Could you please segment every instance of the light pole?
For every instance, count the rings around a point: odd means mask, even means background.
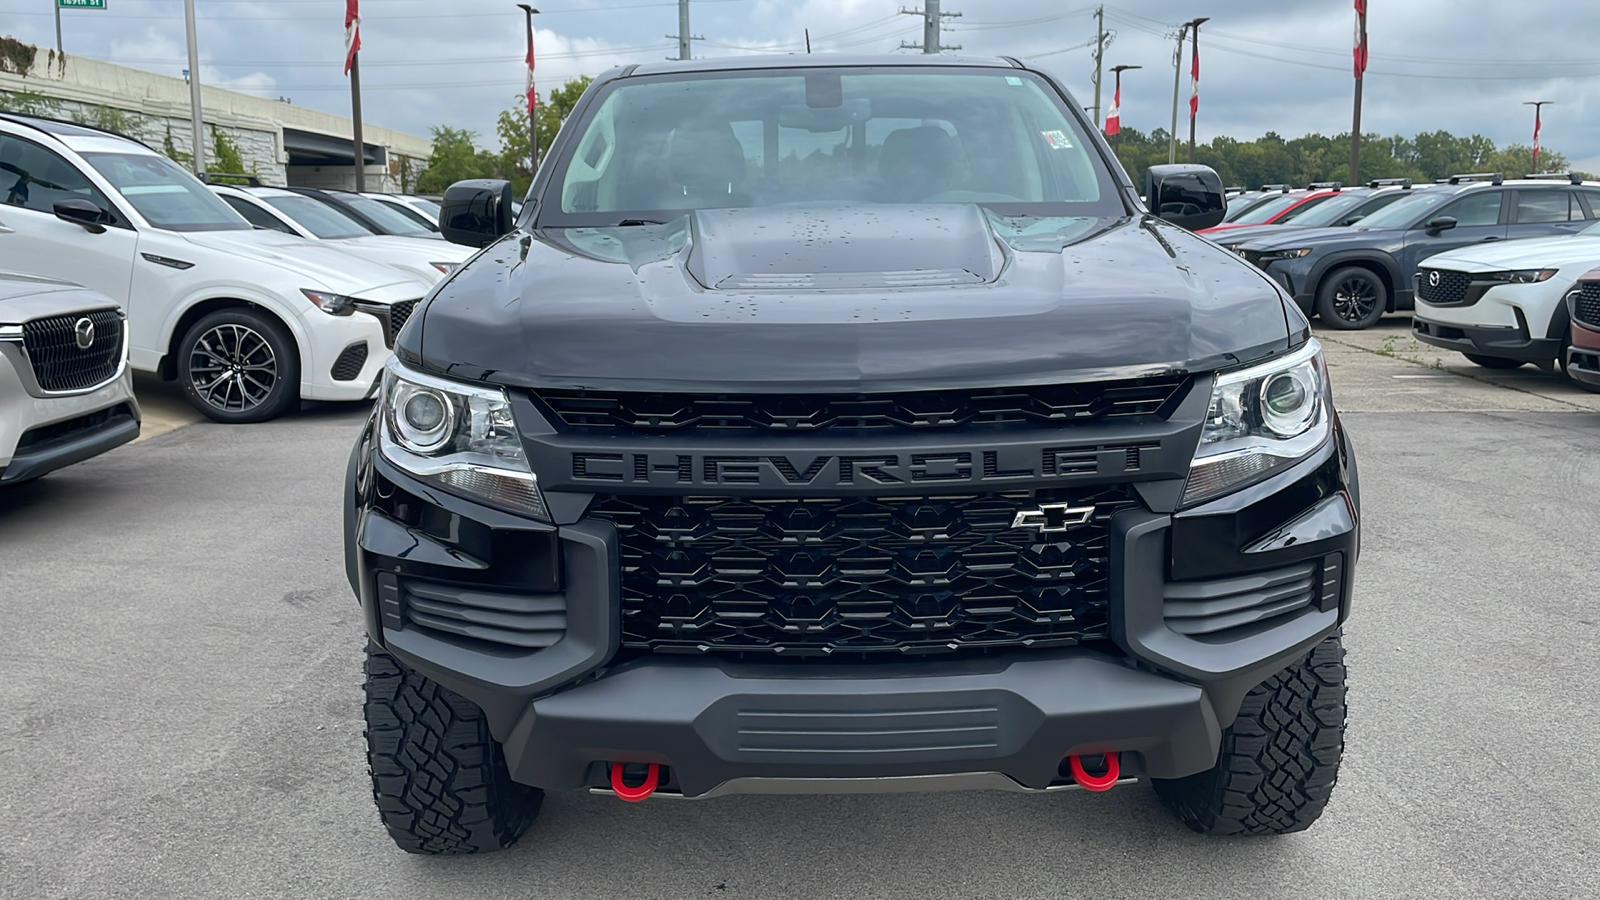
[[[1114,150],[1120,148],[1120,136],[1122,128],[1120,123],[1121,115],[1120,90],[1120,76],[1123,71],[1143,68],[1138,65],[1118,65],[1111,68],[1114,78],[1114,85],[1113,106],[1116,112],[1117,124],[1117,129],[1113,136],[1116,140],[1114,142]]]
[[[1172,108],[1171,123],[1169,133],[1169,165],[1176,162],[1176,131],[1182,64],[1182,56],[1183,44],[1187,34],[1188,24],[1179,25],[1174,58],[1174,83],[1172,99]]]
[[[1189,143],[1189,162],[1194,164],[1196,153],[1196,140],[1195,136],[1198,102],[1198,78],[1199,74],[1198,37],[1199,28],[1204,22],[1209,21],[1209,17],[1198,17],[1187,23],[1189,28],[1192,42],[1191,51],[1193,80],[1191,102],[1191,109]]]
[[[1551,105],[1554,101],[1542,101],[1527,101],[1523,104],[1535,106],[1535,124],[1533,136],[1532,167],[1530,174],[1539,174],[1538,161],[1540,146],[1541,115],[1542,105]]]
[[[189,85],[191,97],[192,155],[192,169],[197,174],[205,171],[205,153],[203,140],[202,109],[199,64],[197,44],[195,9],[193,0],[185,0],[185,12],[187,51],[189,62]]]
[[[525,11],[527,44],[527,92],[530,135],[530,174],[537,175],[539,143],[537,132],[537,104],[535,92],[534,73],[535,58],[534,53],[534,33],[532,17],[541,11],[531,5],[519,3],[518,7]]]

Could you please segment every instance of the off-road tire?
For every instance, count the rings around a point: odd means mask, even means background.
[[[1388,289],[1378,274],[1363,266],[1347,266],[1335,270],[1324,277],[1316,293],[1315,309],[1323,325],[1333,330],[1363,330],[1377,324],[1387,310],[1389,298]]]
[[[1210,835],[1281,835],[1305,830],[1322,814],[1335,784],[1342,752],[1346,716],[1344,651],[1339,633],[1321,642],[1309,655],[1250,691],[1235,722],[1223,733],[1218,763],[1212,769],[1184,778],[1152,781],[1155,792],[1181,821],[1195,831]]]
[[[1524,365],[1524,361],[1472,353],[1461,354],[1470,362],[1484,368],[1500,370],[1516,369]]]
[[[500,850],[515,844],[536,817],[543,797],[541,790],[512,782],[499,744],[492,738],[481,710],[476,705],[410,669],[380,649],[368,645],[365,669],[365,711],[369,766],[376,805],[393,841],[406,852],[431,855],[457,855]]]

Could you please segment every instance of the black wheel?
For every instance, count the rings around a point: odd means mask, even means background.
[[[491,736],[481,710],[476,705],[400,664],[395,658],[371,645],[367,646],[365,715],[369,765],[376,805],[391,837],[401,849],[415,854],[454,855],[494,851],[510,847],[525,832],[539,811],[544,792],[511,781],[500,746]]]
[[[1212,835],[1279,835],[1305,830],[1320,816],[1334,787],[1342,753],[1346,713],[1344,649],[1337,633],[1320,643],[1307,657],[1255,688],[1246,698],[1236,721],[1223,734],[1218,763],[1210,770],[1177,780],[1153,780],[1154,791],[1182,822],[1195,831]]]
[[[1479,366],[1491,369],[1506,370],[1518,368],[1524,365],[1523,361],[1471,353],[1461,354],[1469,361]]]
[[[270,420],[289,410],[299,399],[300,366],[294,343],[284,326],[271,316],[246,309],[226,309],[207,315],[194,324],[179,343],[176,358],[178,378],[190,402],[212,420],[224,423],[251,423]]]
[[[1335,330],[1358,330],[1367,328],[1377,323],[1387,309],[1388,291],[1381,278],[1371,270],[1357,266],[1348,266],[1334,271],[1323,279],[1317,294],[1316,310],[1324,324]]]

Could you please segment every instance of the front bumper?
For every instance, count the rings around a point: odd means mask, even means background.
[[[1418,313],[1413,316],[1413,336],[1420,342],[1459,352],[1529,362],[1552,360],[1560,356],[1563,348],[1559,338],[1532,337],[1524,324],[1510,327],[1455,325],[1431,320]]]
[[[1587,385],[1600,386],[1600,329],[1594,329],[1574,320],[1571,327],[1571,345],[1565,349],[1567,356],[1567,374],[1575,380]]]
[[[620,629],[619,540],[613,523],[585,516],[560,527],[525,521],[434,489],[393,468],[364,437],[351,457],[346,510],[347,567],[372,638],[404,663],[482,707],[515,780],[547,789],[602,788],[606,762],[657,763],[670,767],[664,793],[698,797],[780,784],[784,789],[901,790],[903,785],[1010,785],[1043,791],[1068,784],[1063,757],[1117,751],[1126,775],[1173,779],[1205,770],[1216,761],[1220,738],[1249,690],[1332,634],[1347,613],[1358,540],[1355,466],[1342,428],[1333,442],[1317,455],[1266,481],[1202,507],[1174,514],[1128,509],[1112,518],[1110,637],[1071,648],[855,663],[821,659],[749,662],[732,655],[615,654]],[[430,595],[407,585],[454,583],[457,594],[488,603],[486,583],[504,582],[514,570],[528,607],[564,617],[559,635],[528,651],[493,650],[407,623],[407,603],[430,603]],[[1292,616],[1218,640],[1169,629],[1172,604],[1229,598],[1233,586],[1289,567],[1313,573],[1315,602]],[[379,496],[422,508],[403,523],[375,508]]]
[[[131,374],[125,370],[114,380],[89,392],[72,395],[30,397],[20,377],[4,356],[0,354],[0,484],[11,484],[36,478],[53,471],[91,458],[135,439],[140,431],[141,412],[132,392]]]

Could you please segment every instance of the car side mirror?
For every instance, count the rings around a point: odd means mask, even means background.
[[[103,233],[106,229],[104,223],[110,219],[105,210],[90,200],[78,198],[71,198],[55,202],[52,207],[55,215],[59,219],[79,225],[89,232],[96,234]]]
[[[1425,227],[1428,233],[1435,236],[1445,230],[1452,229],[1458,225],[1458,219],[1448,216],[1442,216],[1431,220],[1426,223]]]
[[[512,230],[513,221],[512,210],[513,198],[510,182],[498,179],[474,179],[457,182],[448,188],[441,203],[440,230],[447,241],[475,248],[485,247]]]
[[[1226,213],[1226,204],[1224,186],[1218,174],[1207,166],[1179,164],[1151,166],[1147,171],[1145,196],[1152,212],[1161,219],[1193,231],[1209,228],[1221,223]]]

